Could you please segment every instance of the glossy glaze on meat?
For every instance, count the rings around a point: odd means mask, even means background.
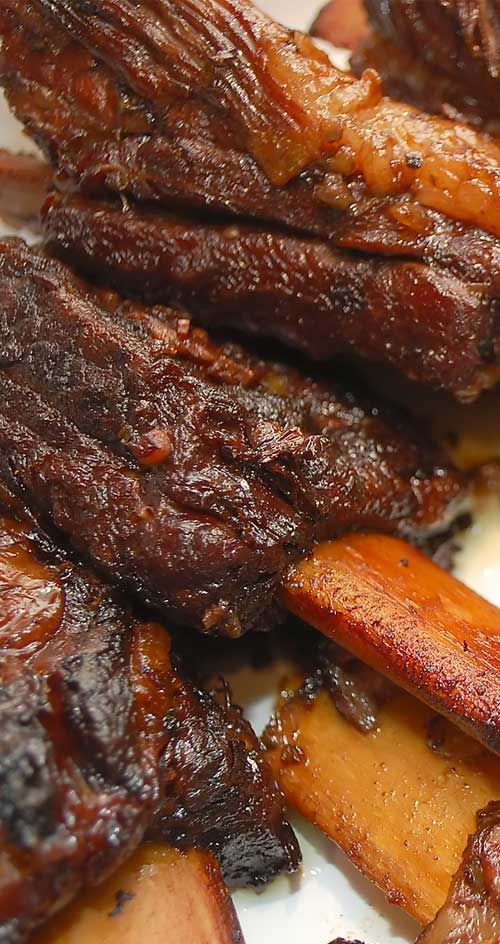
[[[364,0],[375,34],[355,57],[354,63],[357,71],[369,65],[379,71],[389,94],[433,112],[464,120],[495,134],[500,134],[500,3],[495,0],[413,0]]]
[[[169,634],[158,624],[138,622],[93,574],[69,561],[43,534],[4,515],[0,520],[1,661],[0,670],[0,941],[14,944],[85,887],[100,882],[123,861],[145,836],[180,846],[209,849],[218,856],[230,884],[259,884],[283,869],[295,869],[300,855],[292,832],[283,817],[282,801],[253,733],[237,709],[220,706],[181,678],[171,662]]]
[[[442,252],[446,254],[446,268],[431,264],[434,243],[431,224],[408,241],[406,260],[350,252],[359,245],[359,223],[344,229],[342,239],[348,250],[338,249],[322,240],[234,222],[216,223],[154,211],[146,211],[82,197],[54,195],[45,204],[43,215],[45,241],[49,250],[93,277],[132,295],[156,301],[186,305],[205,324],[226,326],[258,336],[269,335],[321,361],[337,353],[388,361],[414,379],[460,390],[463,397],[473,396],[480,384],[490,384],[487,362],[494,360],[500,347],[491,341],[498,333],[498,314],[483,286],[498,267],[500,288],[500,247],[497,240],[484,234],[476,238],[456,225],[441,229]],[[384,224],[374,213],[372,224],[365,214],[362,223],[364,244],[370,239],[375,253]]]
[[[420,540],[448,522],[464,486],[460,476],[408,426],[348,391],[315,383],[288,368],[252,359],[239,348],[217,347],[180,312],[130,305],[108,292],[94,292],[58,262],[27,249],[20,241],[8,240],[0,248],[0,475],[23,494],[38,514],[47,515],[100,570],[160,608],[177,622],[236,635],[252,627],[265,627],[273,618],[274,598],[285,568],[319,537],[354,529],[396,531]]]
[[[452,883],[447,901],[434,920],[419,937],[417,944],[495,944],[500,938],[500,803],[494,802],[477,815],[477,832],[470,837],[461,866]]]
[[[500,134],[500,93],[497,82],[485,77],[485,86],[482,92],[478,89],[473,92],[468,80],[468,72],[462,73],[458,70],[454,77],[430,64],[416,55],[377,33],[372,33],[369,40],[351,57],[351,67],[356,74],[360,74],[367,68],[374,68],[380,74],[386,91],[394,98],[431,113],[466,123],[498,138]]]
[[[378,77],[368,72],[360,81],[338,71],[303,35],[291,33],[261,14],[248,0],[232,0],[224,5],[216,0],[183,0],[174,4],[103,0],[98,7],[71,0],[2,0],[2,30],[4,37],[2,76],[13,104],[37,135],[64,160],[64,149],[77,141],[82,131],[105,140],[110,131],[120,129],[127,137],[160,133],[173,104],[191,100],[198,102],[209,120],[212,112],[223,117],[229,134],[252,156],[274,184],[283,185],[326,156],[346,159],[345,149],[349,147],[351,161],[369,195],[412,194],[421,204],[498,233],[500,146],[458,126],[421,115],[382,97]],[[406,161],[405,145],[408,151],[420,150],[418,167]],[[62,117],[75,117],[76,124],[63,128]],[[33,81],[38,95],[30,102],[29,87]],[[59,67],[56,75],[48,63],[55,58]],[[35,29],[39,32],[33,49],[29,45]],[[47,61],[43,35],[51,46]],[[389,130],[400,138],[399,151]],[[346,173],[333,163],[330,170]],[[55,113],[49,115],[49,104],[55,105]]]
[[[124,198],[254,218],[327,238],[335,247],[398,259],[385,269],[384,293],[395,297],[398,320],[404,297],[412,297],[411,312],[402,320],[395,350],[399,352],[408,331],[408,343],[400,360],[385,336],[395,326],[390,313],[375,349],[359,353],[397,363],[409,372],[468,399],[495,381],[498,340],[499,265],[498,260],[500,146],[460,125],[428,117],[383,97],[375,74],[369,71],[358,81],[337,71],[306,37],[284,31],[244,0],[223,4],[210,0],[131,5],[124,2],[83,7],[72,0],[2,0],[0,27],[4,38],[1,73],[11,105],[56,165],[58,186],[79,189],[94,197],[112,193]],[[457,361],[453,336],[442,338],[448,369],[438,381],[435,364],[421,370],[410,328],[417,316],[427,343],[425,360],[433,361],[426,288],[408,288],[400,260],[420,258],[433,270],[420,276],[426,282],[453,274],[459,242],[465,247],[461,257],[479,260],[483,244],[490,263],[470,265],[454,291],[451,287],[445,301],[467,343],[476,333],[463,314],[462,298],[472,295],[489,332],[472,365]],[[333,284],[328,290],[332,339],[344,312]],[[370,312],[364,307],[355,312],[352,348],[364,331]],[[321,283],[302,278],[300,287],[325,308]],[[301,345],[314,350],[314,331],[303,318]],[[268,334],[282,316],[278,303],[269,303]]]
[[[424,40],[418,51],[428,62],[454,73],[458,68],[473,70],[476,66],[482,76],[487,75],[496,80],[500,75],[500,2],[494,0],[436,0],[363,0],[373,23],[385,35],[408,47]]]

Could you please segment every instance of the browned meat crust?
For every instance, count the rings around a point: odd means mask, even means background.
[[[182,679],[171,663],[169,636],[160,625],[139,623],[94,575],[68,561],[45,536],[8,518],[0,517],[0,588],[2,598],[0,684],[0,941],[14,944],[84,887],[102,881],[146,835],[183,847],[198,846],[212,851],[220,858],[227,880],[240,885],[265,881],[282,869],[296,867],[299,855],[293,833],[283,817],[281,798],[251,730],[237,709],[221,707]]]
[[[494,802],[478,814],[477,832],[470,837],[460,869],[453,881],[447,901],[434,920],[418,938],[418,944],[495,944],[500,938],[500,803]]]
[[[31,507],[51,520],[114,581],[120,581],[180,623],[233,634],[268,624],[284,569],[318,538],[355,528],[394,531],[421,539],[448,521],[455,501],[463,492],[463,481],[440,455],[415,438],[415,431],[349,391],[313,383],[292,370],[252,359],[239,348],[217,347],[181,313],[126,304],[109,293],[93,293],[61,264],[27,249],[20,241],[9,240],[0,245],[0,474],[15,489],[26,492]]]
[[[84,136],[105,143],[118,130],[127,139],[153,135],[161,141],[164,127],[168,128],[172,106],[189,101],[197,104],[209,123],[223,120],[224,143],[236,142],[243,159],[254,158],[273,184],[283,185],[319,161],[335,156],[337,163],[322,165],[322,172],[358,173],[361,185],[371,197],[410,193],[419,203],[498,233],[500,146],[468,130],[421,114],[382,97],[376,75],[368,74],[358,81],[336,70],[305,36],[293,34],[271,21],[247,0],[189,0],[131,5],[124,0],[104,0],[97,7],[72,0],[3,0],[1,27],[4,38],[2,74],[12,104],[53,156],[64,164],[66,149],[70,163]],[[418,167],[407,161],[407,151],[419,150]],[[341,169],[349,147],[352,170]],[[398,135],[401,151],[395,146],[394,135]]]
[[[45,240],[49,250],[93,277],[150,301],[184,304],[209,325],[223,325],[260,336],[268,334],[320,360],[338,353],[388,361],[416,380],[431,382],[434,386],[459,387],[463,397],[476,393],[478,385],[489,384],[488,364],[498,356],[500,344],[490,342],[498,334],[496,309],[482,286],[500,264],[500,245],[488,236],[474,240],[456,225],[440,234],[447,265],[443,269],[428,263],[433,251],[433,236],[427,227],[413,237],[405,259],[394,260],[339,250],[316,238],[307,238],[254,226],[210,222],[113,205],[76,196],[51,196],[43,211]],[[372,247],[377,251],[383,238],[380,220],[372,225]],[[350,246],[357,247],[356,225],[351,226]],[[363,219],[364,241],[368,240],[369,220]],[[478,367],[484,361],[483,377]]]
[[[379,69],[388,93],[434,112],[464,119],[489,131],[500,133],[500,0],[393,0],[364,0],[376,33],[355,60],[357,70],[369,65]]]
[[[373,22],[381,32],[407,48],[411,48],[430,63],[453,74],[458,70],[469,70],[469,80],[483,81],[486,75],[497,81],[500,77],[500,0],[411,0],[363,0]]]
[[[123,1],[87,7],[70,0],[3,0],[0,25],[4,39],[1,72],[11,105],[56,165],[58,186],[77,188],[94,197],[112,193],[125,198],[255,218],[326,238],[336,247],[398,258],[385,268],[385,296],[395,294],[400,308],[408,286],[399,282],[401,258],[424,259],[431,272],[421,274],[426,283],[455,274],[459,243],[462,258],[481,259],[483,245],[488,261],[474,276],[460,274],[461,286],[450,287],[445,304],[458,323],[464,320],[463,297],[472,293],[492,330],[468,369],[456,361],[452,337],[445,358],[449,368],[438,381],[434,365],[419,371],[415,352],[412,373],[469,398],[494,380],[488,365],[497,358],[499,277],[498,244],[500,149],[496,143],[464,127],[424,116],[382,97],[375,75],[369,72],[358,82],[334,69],[304,36],[292,35],[267,19],[246,1],[186,0],[182,3],[130,6]],[[424,335],[429,317],[422,288],[401,328],[402,337],[417,313]],[[373,358],[399,360],[385,341],[395,312],[390,312]],[[370,314],[363,307],[355,319],[350,345],[354,348]],[[302,278],[300,288],[322,305],[321,284]],[[343,313],[339,303],[331,305],[332,339]],[[280,318],[280,308],[270,304],[269,326]],[[413,344],[409,343],[402,364],[407,371]],[[179,61],[180,42],[190,52]],[[308,348],[313,349],[314,329],[309,330]],[[342,254],[339,265],[355,264]],[[328,293],[335,298],[335,284]]]

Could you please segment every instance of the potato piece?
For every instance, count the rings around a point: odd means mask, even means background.
[[[468,836],[476,827],[476,811],[500,796],[500,760],[410,695],[398,690],[380,710],[374,731],[364,735],[338,713],[329,694],[323,691],[311,702],[301,696],[282,699],[277,715],[265,733],[269,759],[288,803],[342,847],[354,864],[386,893],[390,901],[401,906],[423,924],[431,920],[445,900],[452,876],[458,869]]]
[[[283,602],[287,608],[375,669],[437,710],[492,750],[500,753],[500,610],[476,594],[403,540],[383,535],[355,534],[318,546],[311,557],[292,568],[284,585]]]
[[[33,937],[34,944],[147,944],[165,944],[169,942],[188,942],[192,944],[244,944],[236,914],[218,864],[211,855],[195,851],[184,853],[164,846],[145,844],[139,848],[129,861],[101,886],[85,893]]]

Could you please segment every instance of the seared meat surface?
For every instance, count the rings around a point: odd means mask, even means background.
[[[193,104],[216,134],[219,121],[220,142],[240,148],[240,158],[252,158],[275,186],[284,185],[321,161],[320,174],[358,175],[359,199],[409,194],[419,203],[498,234],[499,145],[468,130],[466,138],[461,127],[416,112],[382,97],[378,78],[369,72],[360,81],[338,71],[307,37],[287,31],[261,13],[247,0],[232,0],[224,4],[211,0],[130,4],[125,0],[104,0],[98,6],[71,0],[3,0],[1,25],[3,37],[2,76],[12,106],[64,173],[80,181],[90,150],[94,150],[94,175],[107,171],[96,163],[100,148],[119,132],[125,144],[160,144],[176,115],[176,105]],[[339,190],[339,180],[324,181],[324,196]],[[127,179],[135,170],[123,164],[124,177],[119,191],[127,191]],[[388,133],[389,124],[400,140],[400,151]],[[421,161],[407,161],[407,153],[418,150]],[[378,140],[377,154],[373,154],[374,135]],[[446,178],[454,167],[456,181]]]
[[[380,32],[408,48],[418,51],[428,62],[453,74],[460,69],[469,69],[469,77],[474,78],[474,69],[483,82],[485,76],[498,80],[500,76],[500,0],[470,0],[466,3],[461,0],[373,0],[364,0],[370,18]]]
[[[477,831],[469,840],[461,866],[453,881],[447,901],[434,920],[419,936],[417,944],[495,944],[500,938],[500,802],[494,802],[478,814]]]
[[[425,0],[364,0],[375,33],[354,57],[354,65],[357,72],[368,66],[376,68],[382,76],[386,90],[393,96],[410,102],[429,111],[464,120],[495,134],[500,134],[500,0]]]
[[[154,301],[187,305],[205,324],[227,326],[258,336],[269,335],[320,360],[340,352],[379,361],[383,350],[385,359],[417,380],[451,388],[458,385],[463,395],[474,393],[481,378],[477,365],[496,354],[491,342],[497,331],[498,313],[479,287],[500,264],[500,248],[495,237],[470,238],[470,234],[453,226],[441,232],[442,246],[447,255],[446,269],[428,264],[433,252],[433,236],[425,230],[409,242],[407,259],[394,260],[337,249],[318,238],[299,236],[256,225],[217,223],[154,211],[126,210],[115,204],[72,195],[53,195],[47,200],[43,213],[46,247],[90,276],[131,295]],[[376,252],[383,224],[374,217],[371,241]],[[342,238],[356,248],[358,234],[355,222],[349,234],[346,229]],[[369,220],[363,218],[364,241],[368,239]],[[483,370],[485,384],[490,383],[486,363]]]
[[[383,97],[378,77],[368,70],[360,80],[341,74],[305,37],[278,27],[245,0],[186,0],[177,4],[109,2],[88,6],[72,0],[3,0],[0,11],[3,40],[1,75],[11,106],[55,164],[57,185],[100,198],[111,195],[164,208],[196,209],[294,230],[329,242],[310,251],[326,255],[327,261],[295,276],[295,284],[310,302],[303,313],[294,309],[287,325],[276,273],[268,292],[265,321],[257,329],[243,311],[240,326],[282,338],[318,357],[349,351],[400,366],[408,373],[469,399],[496,380],[498,348],[500,146],[458,124],[432,118]],[[210,274],[214,307],[226,294],[225,269],[218,261]],[[447,311],[436,355],[432,309],[437,298]],[[311,306],[330,324],[319,355]],[[386,314],[383,302],[377,314],[384,329],[374,330],[372,294],[395,299]],[[346,320],[344,302],[365,263],[360,290]],[[112,239],[102,259],[102,276],[116,264],[117,247]],[[64,248],[67,230],[49,222],[51,245]],[[237,294],[232,312],[222,303],[218,320],[235,324],[240,299]],[[185,270],[197,267],[196,249],[185,248]],[[352,251],[378,257],[378,262],[359,260]],[[285,254],[284,275],[294,274],[292,261]],[[85,226],[100,226],[83,208]],[[152,220],[148,240],[160,238]],[[273,245],[268,262],[270,270],[277,256]],[[168,292],[169,272],[162,272]],[[386,337],[395,331],[395,346]]]
[[[257,739],[236,708],[222,706],[183,678],[172,661],[169,635],[160,624],[140,622],[124,602],[78,560],[80,555],[102,575],[179,624],[233,636],[272,624],[279,616],[279,592],[286,569],[320,539],[354,529],[394,531],[421,543],[447,523],[465,491],[461,477],[400,418],[348,389],[306,379],[293,369],[252,357],[234,344],[217,344],[191,323],[184,304],[206,322],[274,336],[320,359],[340,352],[388,361],[415,377],[469,398],[494,381],[499,348],[500,151],[495,143],[455,125],[433,120],[383,98],[377,75],[342,76],[302,37],[280,29],[243,0],[153,0],[139,4],[124,0],[0,0],[1,73],[11,104],[53,163],[55,191],[44,206],[45,251],[31,251],[14,239],[0,244],[0,482],[29,508],[29,526],[0,512],[0,715],[0,941],[16,944],[86,886],[101,882],[144,837],[216,853],[230,884],[257,884],[298,864],[300,853]],[[496,808],[485,813],[449,905],[469,927],[493,933],[491,902],[496,892]],[[106,285],[144,301],[131,301],[74,277],[65,260]],[[344,674],[329,674],[332,686],[347,713]],[[70,560],[44,531],[71,542]]]
[[[293,834],[283,817],[281,799],[255,737],[237,709],[221,707],[183,679],[172,665],[169,634],[160,625],[139,622],[91,572],[70,562],[45,535],[4,515],[0,519],[1,657],[0,661],[0,941],[14,944],[87,885],[99,883],[147,836],[181,846],[207,848],[217,855],[231,884],[256,884],[298,864],[299,853]]]
[[[24,494],[36,515],[48,517],[99,569],[180,623],[236,635],[250,628],[266,626],[273,618],[275,598],[285,568],[319,538],[358,528],[399,532],[420,540],[447,523],[464,488],[461,477],[402,421],[351,392],[312,382],[289,368],[250,358],[239,347],[217,346],[181,312],[130,305],[108,292],[93,291],[57,262],[13,239],[0,245],[0,474],[13,490]]]

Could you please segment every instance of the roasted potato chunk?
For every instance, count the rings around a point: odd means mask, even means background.
[[[424,924],[431,920],[446,898],[452,876],[456,873],[469,834],[475,830],[476,812],[500,795],[500,760],[440,716],[408,694],[396,689],[388,702],[380,707],[375,727],[365,734],[340,715],[326,690],[311,700],[299,695],[283,697],[265,737],[272,766],[288,802],[340,846],[359,869],[385,892],[389,899]]]

